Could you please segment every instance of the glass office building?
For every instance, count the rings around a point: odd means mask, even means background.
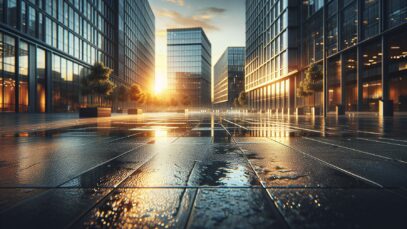
[[[64,112],[75,111],[88,100],[80,96],[80,79],[88,74],[90,66],[99,61],[114,70],[113,80],[117,83],[145,82],[137,80],[148,76],[154,79],[154,56],[154,17],[147,0],[138,1],[124,0],[116,1],[107,0],[1,0],[0,6],[0,112]],[[133,58],[134,52],[137,57],[149,59],[142,63],[136,58],[136,63],[124,60],[118,61],[119,56]],[[123,31],[126,36],[119,40],[119,31]],[[139,17],[133,17],[135,11]],[[119,44],[125,49],[118,49]],[[126,70],[119,72],[119,67]],[[144,75],[139,77],[134,72]],[[122,12],[124,7],[128,13]]]
[[[282,112],[292,112],[297,108],[308,108],[315,105],[320,107],[329,112],[335,110],[337,105],[342,105],[346,111],[378,111],[379,100],[392,101],[395,111],[407,111],[407,43],[405,39],[407,32],[407,1],[399,0],[314,0],[310,1],[266,0],[254,1],[246,0],[247,49],[246,62],[246,90],[249,94],[251,107],[258,110],[268,110]],[[304,70],[308,68],[310,64],[316,64],[321,70],[324,76],[324,90],[315,96],[303,97],[296,97],[296,90],[299,84],[304,77]]]
[[[167,32],[167,55],[168,78],[169,82],[168,87],[168,91],[171,96],[177,98],[187,98],[189,101],[192,107],[202,107],[209,106],[211,102],[211,44],[202,28],[186,28],[182,29],[169,29]]]
[[[155,18],[153,13],[147,0],[122,0],[118,2],[118,41],[117,58],[118,64],[117,68],[118,76],[120,76],[120,82],[127,85],[137,83],[142,86],[146,90],[150,90],[154,88],[155,72]]]
[[[297,39],[299,30],[298,25],[298,10],[295,1],[279,0],[266,0],[254,1],[246,0],[246,62],[245,89],[248,95],[249,102],[249,106],[254,109],[261,110],[270,110],[287,112],[294,102],[293,99],[293,90],[289,90],[294,86],[293,77],[298,68],[297,56],[298,54]]]
[[[214,105],[221,108],[232,107],[235,99],[239,97],[240,92],[244,92],[244,77],[245,55],[245,47],[228,47],[215,65],[214,70]]]

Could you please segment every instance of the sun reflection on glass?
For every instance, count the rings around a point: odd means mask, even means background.
[[[154,131],[156,139],[157,138],[164,138],[168,137],[168,132],[167,130],[159,129],[159,128]]]

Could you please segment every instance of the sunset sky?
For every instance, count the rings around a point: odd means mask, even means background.
[[[165,88],[167,71],[166,66],[166,29],[170,28],[203,27],[212,44],[212,67],[220,56],[228,46],[245,46],[245,0],[149,0],[155,14],[156,20],[156,90],[158,91]]]

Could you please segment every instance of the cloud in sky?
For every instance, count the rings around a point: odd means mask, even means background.
[[[167,29],[172,28],[202,27],[205,31],[212,44],[212,60],[214,64],[222,54],[228,46],[244,46],[245,42],[245,0],[148,0],[153,8],[156,19],[156,80],[161,85],[167,81]]]
[[[203,20],[209,20],[213,18],[218,15],[222,14],[226,12],[226,9],[214,7],[207,7],[209,8],[202,9],[197,12],[200,13],[195,16]]]
[[[209,7],[196,11],[193,16],[185,16],[178,12],[174,10],[164,9],[160,9],[156,10],[156,16],[161,17],[169,18],[176,27],[201,27],[207,30],[219,30],[219,27],[212,23],[211,19],[222,14],[226,12],[226,10],[221,8]]]
[[[164,0],[171,3],[176,4],[180,6],[184,6],[185,4],[185,0]]]

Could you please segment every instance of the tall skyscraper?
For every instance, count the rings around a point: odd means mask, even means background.
[[[209,106],[211,101],[211,44],[202,28],[184,28],[182,29],[169,29],[167,32],[168,77],[169,81],[168,90],[170,95],[180,99],[185,98],[190,101],[190,106],[195,107],[202,107]]]
[[[244,91],[244,79],[245,57],[245,47],[228,47],[215,65],[214,70],[214,102],[213,102],[216,107],[224,107],[224,108],[233,106],[234,100],[238,98],[240,93]]]
[[[133,83],[137,83],[142,86],[145,90],[150,90],[154,88],[155,72],[155,17],[147,0],[118,0],[118,14],[117,39],[118,43],[117,56],[117,68],[118,76],[120,76],[121,83],[128,85]]]
[[[247,45],[246,64],[246,89],[248,93],[251,107],[260,110],[270,110],[282,112],[293,112],[295,108],[308,108],[315,105],[320,107],[329,112],[334,111],[337,105],[343,106],[346,111],[370,111],[375,112],[379,110],[379,99],[392,104],[395,111],[407,111],[407,79],[406,75],[407,67],[407,43],[404,38],[407,34],[407,2],[398,0],[320,0],[308,1],[264,0],[254,1],[246,0],[246,41]],[[314,96],[300,97],[295,94],[300,83],[304,78],[304,72],[312,64],[317,65],[323,75],[324,81],[324,90]]]
[[[96,62],[101,62],[114,70],[112,78],[116,84],[129,84],[137,82],[146,87],[151,87],[154,77],[154,45],[155,39],[154,16],[147,0],[120,0],[116,1],[104,0],[35,0],[8,0],[0,2],[0,67],[0,112],[59,112],[74,111],[78,109],[83,101],[79,91],[81,78],[87,75],[91,66]]]

